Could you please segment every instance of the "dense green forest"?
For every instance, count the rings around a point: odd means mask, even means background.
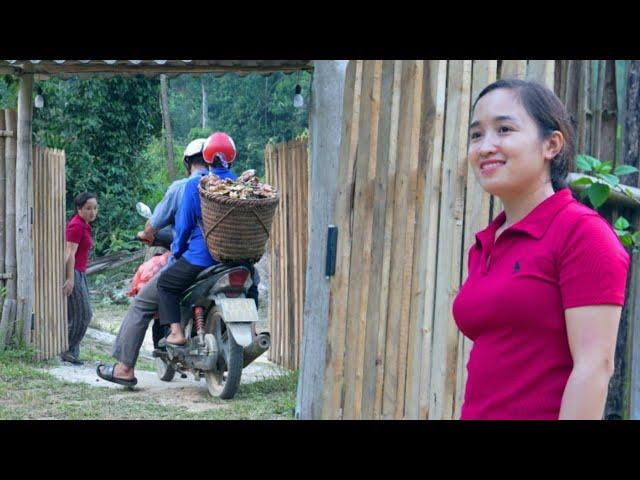
[[[34,109],[33,122],[34,142],[39,145],[63,149],[66,153],[67,217],[71,217],[74,196],[83,191],[93,191],[98,195],[99,215],[93,225],[94,243],[93,255],[98,256],[125,249],[139,248],[139,244],[128,240],[142,227],[143,219],[135,214],[135,201],[143,201],[153,207],[159,202],[170,183],[160,107],[160,83],[158,78],[117,76],[104,78],[60,80],[56,78],[36,83],[34,90],[41,88],[45,103],[43,109]],[[278,73],[267,76],[226,74],[218,77],[182,75],[168,79],[169,112],[173,133],[175,169],[179,178],[185,174],[181,153],[188,142],[218,130],[228,132],[234,139],[238,152],[233,168],[238,173],[247,168],[255,168],[262,177],[264,173],[264,146],[270,142],[279,143],[304,134],[308,127],[308,107],[311,76],[307,71],[287,75]],[[0,108],[16,108],[17,82],[16,77],[0,76]],[[296,84],[301,85],[305,103],[303,108],[294,108],[292,101]]]

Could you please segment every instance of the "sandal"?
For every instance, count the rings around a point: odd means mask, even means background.
[[[84,365],[84,362],[75,357],[74,355],[69,352],[63,352],[60,356],[62,360],[71,363],[75,365]]]
[[[96,372],[99,377],[107,381],[119,384],[124,386],[131,387],[135,386],[137,383],[137,378],[128,379],[118,378],[113,375],[115,367],[117,363],[108,366],[104,364],[100,363],[97,367]],[[105,367],[103,371],[101,371],[101,367]]]

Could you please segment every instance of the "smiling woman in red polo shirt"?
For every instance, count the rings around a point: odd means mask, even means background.
[[[66,230],[66,247],[65,252],[66,280],[63,287],[63,291],[68,298],[68,305],[69,349],[60,355],[63,360],[76,364],[84,363],[79,359],[79,345],[86,332],[92,316],[88,285],[85,272],[88,264],[89,252],[93,243],[90,223],[96,219],[98,210],[96,194],[84,192],[75,197],[75,213],[67,225]]]
[[[609,381],[613,372],[615,347],[630,258],[610,226],[598,213],[574,200],[565,180],[574,157],[574,133],[564,106],[550,90],[536,83],[514,80],[500,80],[484,89],[474,104],[469,133],[469,163],[484,190],[500,198],[505,208],[486,229],[476,234],[476,241],[469,251],[468,276],[453,304],[454,318],[461,331],[474,342],[467,367],[468,377],[460,419],[602,419]]]

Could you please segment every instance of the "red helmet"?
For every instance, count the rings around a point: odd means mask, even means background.
[[[236,155],[236,149],[232,138],[224,132],[214,132],[206,141],[202,152],[205,161],[211,165],[216,157],[216,156],[222,161],[223,165],[230,166],[234,160]]]

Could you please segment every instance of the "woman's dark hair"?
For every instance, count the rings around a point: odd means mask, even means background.
[[[82,207],[86,204],[87,201],[93,198],[93,199],[97,199],[97,198],[96,194],[89,192],[82,192],[76,196],[74,201],[75,207],[75,213],[77,214]]]
[[[489,85],[481,91],[473,106],[473,110],[480,98],[492,91],[500,89],[508,89],[514,91],[526,111],[533,119],[537,126],[542,139],[547,139],[556,130],[561,132],[564,137],[564,144],[560,152],[551,162],[551,180],[554,191],[567,187],[567,178],[569,171],[573,169],[573,165],[575,153],[575,133],[570,121],[568,112],[558,97],[549,89],[543,85],[536,82],[513,79],[501,79]]]

